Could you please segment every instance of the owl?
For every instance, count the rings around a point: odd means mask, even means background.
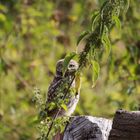
[[[67,69],[64,75],[63,74],[63,67],[64,59],[62,59],[58,61],[56,65],[56,73],[53,80],[48,89],[46,104],[46,108],[47,116],[52,117],[59,111],[58,117],[61,116],[70,116],[74,111],[79,100],[80,89],[80,85],[79,82],[80,78],[77,79],[79,80],[76,80],[75,75],[78,68],[78,64],[76,61],[72,60],[70,61]],[[60,103],[58,102],[64,102],[66,109],[63,108],[63,107],[56,105]],[[71,83],[70,89],[69,87],[68,93],[67,90],[68,88]],[[67,93],[65,98],[63,101],[66,91]],[[75,82],[78,81],[78,84]],[[74,77],[74,81],[73,79]]]

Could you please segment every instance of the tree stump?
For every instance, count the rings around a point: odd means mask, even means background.
[[[113,122],[113,124],[112,129],[110,133],[109,140],[140,140],[140,111],[135,111],[129,112],[122,110],[118,110],[115,115]]]
[[[109,135],[110,129],[111,131],[112,121],[107,119],[94,117],[90,116],[78,116],[74,118],[67,127],[64,133],[63,140],[107,140]]]
[[[103,118],[99,118],[90,116],[77,116],[72,119],[66,128],[63,136],[63,140],[140,140],[140,111],[135,111],[129,112],[122,110],[117,110],[115,116],[113,120],[113,126],[111,120]]]

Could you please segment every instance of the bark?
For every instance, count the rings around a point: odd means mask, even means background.
[[[122,110],[118,110],[115,115],[113,122],[113,124],[112,129],[110,133],[109,140],[140,140],[140,111],[135,111],[129,112]]]

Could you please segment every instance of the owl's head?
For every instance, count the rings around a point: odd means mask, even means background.
[[[75,73],[78,68],[78,64],[75,60],[71,60],[69,63],[66,73],[67,74],[71,74]],[[56,74],[62,75],[63,69],[63,67],[64,59],[62,59],[58,61],[56,65]]]

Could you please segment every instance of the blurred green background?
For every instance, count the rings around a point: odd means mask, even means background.
[[[90,28],[90,21],[93,11],[99,9],[104,1],[105,0],[0,0],[0,140],[32,140],[37,138],[38,134],[35,123],[38,112],[33,102],[32,102],[34,87],[38,87],[43,95],[45,100],[46,93],[50,82],[51,82],[55,73],[55,67],[57,60],[61,59],[68,53],[76,50],[76,42],[79,35],[85,30]],[[100,62],[101,70],[99,78],[95,87],[92,89],[92,71],[88,68],[84,70],[82,77],[82,87],[80,100],[74,115],[85,115],[100,116],[108,118],[112,117],[116,110],[122,108],[128,110],[138,110],[140,102],[140,7],[139,0],[131,0],[129,9],[126,16],[122,15],[120,17],[122,24],[122,29],[112,28],[110,35],[112,46],[112,51],[108,58],[105,52],[101,57]]]

